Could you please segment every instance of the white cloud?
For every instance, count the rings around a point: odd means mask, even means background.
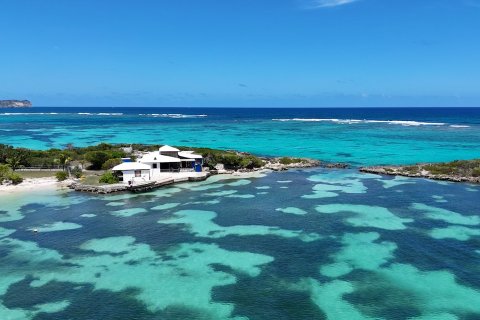
[[[334,7],[349,4],[357,1],[359,0],[314,0],[311,5],[310,7],[313,8],[321,8]]]

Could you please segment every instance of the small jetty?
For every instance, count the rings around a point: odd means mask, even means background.
[[[121,183],[116,184],[102,185],[87,185],[80,183],[73,183],[68,187],[76,191],[93,193],[100,194],[107,194],[121,192],[144,192],[148,191],[165,186],[173,184],[176,181],[172,178],[167,178],[162,180],[154,181],[137,182],[133,184],[129,185]]]

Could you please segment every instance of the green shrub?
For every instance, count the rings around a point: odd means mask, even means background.
[[[107,171],[109,172],[105,172],[100,178],[99,181],[100,183],[113,184],[118,183],[119,181],[118,177],[114,175],[111,171]]]
[[[262,166],[263,165],[263,161],[259,158],[254,156],[249,155],[243,157],[240,162],[240,167],[249,169],[258,168]]]
[[[280,158],[279,162],[284,165],[288,165],[292,163],[293,163],[291,159],[292,158],[285,157],[281,157],[283,158]]]
[[[0,164],[0,183],[1,185],[4,181],[9,180],[9,176],[11,175],[12,171],[12,170],[9,165],[4,164]]]
[[[108,160],[110,159],[109,154],[103,151],[90,151],[85,154],[84,158],[91,163],[91,169],[95,170],[99,170],[101,169],[103,164]]]
[[[420,172],[419,171],[419,167],[417,166],[406,166],[408,167],[404,167],[404,171],[405,171],[412,174]]]
[[[480,167],[473,169],[472,172],[472,176],[475,177],[480,177]]]
[[[450,174],[455,172],[454,167],[449,163],[445,163],[447,164],[436,164],[426,165],[425,168],[427,170],[432,174]]]
[[[58,171],[60,172],[56,172],[55,177],[56,177],[58,181],[63,181],[67,179],[68,175],[65,171]]]
[[[283,158],[280,158],[279,162],[284,165],[287,165],[295,163],[299,163],[304,162],[304,160],[299,158],[281,157]]]
[[[23,182],[23,177],[19,174],[15,172],[11,172],[8,176],[8,179],[6,180],[9,180],[15,185],[19,184]]]
[[[81,168],[77,166],[71,170],[71,174],[76,178],[78,179],[82,177],[83,173]]]
[[[122,162],[123,161],[119,158],[113,158],[115,159],[110,159],[103,163],[102,168],[102,170],[107,170],[111,169],[117,165],[121,164]]]

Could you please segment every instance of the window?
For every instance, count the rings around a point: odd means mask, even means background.
[[[160,169],[163,170],[169,170],[170,168],[170,164],[168,163],[161,163],[160,165]]]
[[[141,170],[135,170],[135,177],[141,177]]]
[[[154,163],[152,167],[153,169],[157,169],[157,163]]]

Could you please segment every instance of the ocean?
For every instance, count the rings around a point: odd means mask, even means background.
[[[340,320],[371,319],[464,320],[480,319],[480,186],[474,185],[359,173],[355,166],[378,164],[392,164],[480,158],[480,109],[179,109],[121,108],[33,108],[22,110],[0,110],[0,143],[39,149],[62,147],[68,143],[81,146],[103,142],[150,143],[234,149],[272,156],[306,156],[334,162],[349,162],[353,169],[333,170],[320,168],[235,176],[214,176],[203,182],[185,183],[140,194],[93,195],[49,188],[24,193],[0,194],[0,319],[89,319],[189,319],[321,319]]]
[[[446,161],[458,159],[471,159],[480,156],[480,108],[442,108],[300,109],[279,109],[189,108],[46,108],[37,107],[29,109],[0,109],[0,142],[18,146],[38,149],[61,148],[70,143],[79,146],[96,144],[100,142],[125,143],[148,143],[206,147],[241,150],[261,155],[310,157],[335,162],[346,162],[353,165],[400,164],[434,161]]]

